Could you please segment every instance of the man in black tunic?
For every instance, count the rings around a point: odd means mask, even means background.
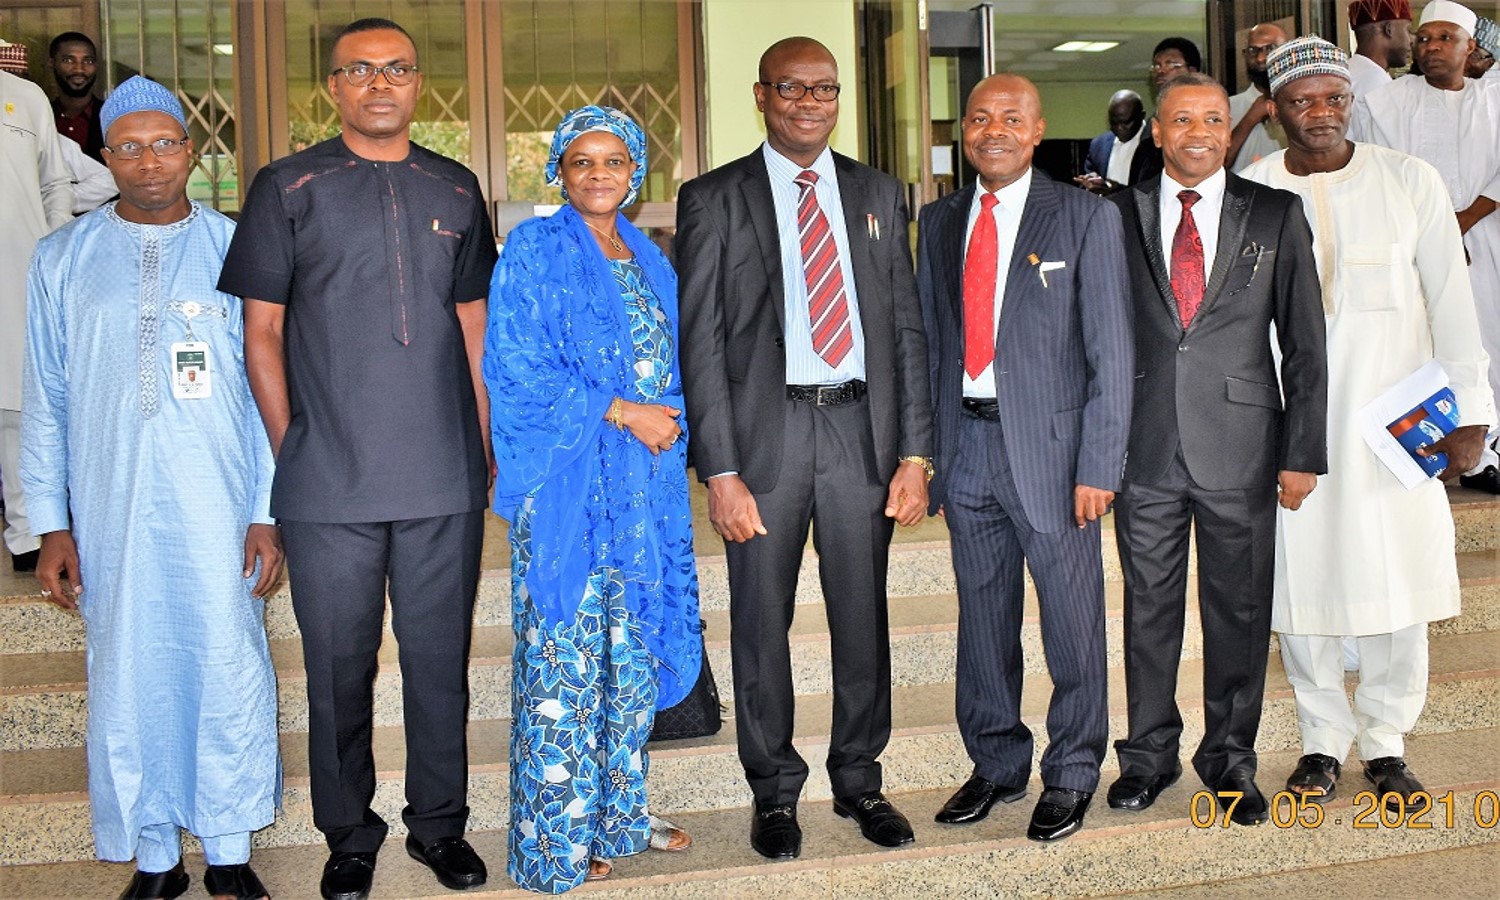
[[[386,824],[370,807],[376,786],[372,750],[372,695],[387,587],[404,683],[407,850],[453,890],[484,884],[486,867],[462,837],[467,822],[467,662],[481,548],[489,463],[487,407],[480,368],[488,283],[496,256],[492,231],[477,179],[466,167],[409,142],[409,127],[422,84],[413,41],[394,21],[365,18],[346,27],[334,44],[328,88],[340,113],[343,134],[262,168],[253,182],[218,287],[245,298],[246,361],[250,382],[278,458],[271,510],[281,523],[304,652],[310,720],[309,753],[314,820],[331,847],[320,890],[324,898],[367,898]]]

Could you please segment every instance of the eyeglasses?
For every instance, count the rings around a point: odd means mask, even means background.
[[[141,158],[148,147],[158,159],[175,155],[181,152],[190,139],[185,137],[181,139],[159,139],[147,145],[126,141],[115,147],[104,146],[104,149],[110,152],[113,157],[123,160],[135,160]]]
[[[1165,62],[1152,62],[1149,70],[1158,72],[1163,71],[1170,71],[1185,68],[1187,63],[1179,61],[1169,61]]]
[[[1254,57],[1268,54],[1279,46],[1279,44],[1269,44],[1265,45],[1251,45],[1244,48],[1242,52],[1245,57]]]
[[[377,75],[383,74],[387,83],[393,86],[404,86],[410,84],[420,70],[418,66],[413,64],[393,64],[378,66],[367,63],[356,63],[333,69],[331,74],[342,72],[350,84],[355,87],[364,87],[373,83]]]
[[[821,102],[830,102],[836,100],[840,93],[842,87],[838,84],[825,84],[808,85],[790,82],[763,82],[757,82],[762,86],[774,88],[780,97],[787,100],[800,100],[809,93],[817,100]]]

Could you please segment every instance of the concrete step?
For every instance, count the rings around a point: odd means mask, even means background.
[[[0,806],[11,825],[0,834],[0,862],[44,862],[86,858],[90,851],[84,750],[69,748],[0,753]],[[946,683],[897,688],[894,699],[895,729],[882,761],[887,784],[897,791],[936,788],[961,780],[971,767],[954,724],[954,685]],[[1500,707],[1492,701],[1500,690],[1500,634],[1451,635],[1433,640],[1428,704],[1414,734],[1439,734],[1500,726]],[[749,802],[737,760],[732,718],[719,736],[652,746],[652,797],[659,810],[729,809]],[[508,721],[488,720],[470,724],[470,800],[475,828],[500,828],[505,821],[508,792]],[[258,846],[287,846],[317,841],[308,797],[305,734],[286,734],[282,740],[286,785],[283,816],[257,836]],[[799,696],[796,710],[798,745],[812,772],[804,794],[808,799],[825,800],[832,795],[824,768],[831,720],[831,695]],[[1300,747],[1294,700],[1276,655],[1270,658],[1266,704],[1257,748],[1266,753]],[[401,728],[379,728],[375,744],[379,777],[375,807],[399,831],[403,789],[404,745]],[[1178,697],[1186,724],[1181,744],[1189,756],[1202,736],[1201,662],[1187,660],[1180,668]],[[1045,716],[1051,681],[1040,675],[1028,678],[1023,696],[1023,716],[1037,736],[1037,757],[1045,745]],[[1126,733],[1124,674],[1118,667],[1110,672],[1110,734],[1117,739]]]
[[[35,580],[25,576],[9,576],[0,580],[0,656],[82,650],[84,643],[82,618],[40,600]],[[945,594],[955,592],[950,552],[946,540],[895,543],[888,571],[888,591],[892,598]],[[1500,559],[1500,498],[1461,488],[1448,489],[1457,531],[1457,547],[1461,556]],[[477,626],[510,624],[510,575],[507,569],[488,569],[482,573],[474,618]],[[705,614],[728,611],[727,567],[723,555],[699,555],[700,602]],[[298,637],[298,631],[286,584],[266,602],[267,631],[273,639]],[[810,549],[800,569],[797,602],[801,605],[822,605],[815,555]],[[1116,584],[1121,577],[1112,528],[1104,529],[1102,553],[1106,583]],[[1196,560],[1190,557],[1190,571],[1196,571]],[[1500,570],[1500,562],[1483,568]],[[1025,583],[1031,587],[1029,572]]]
[[[1413,886],[1426,896],[1456,900],[1489,900],[1500,880],[1500,847],[1492,842],[1375,859],[1253,876],[1229,881],[1128,893],[1115,896],[1137,900],[1260,900],[1276,896],[1316,896],[1335,900],[1389,896],[1397,892],[1392,885]]]
[[[0,751],[82,745],[87,715],[84,651],[0,655]],[[900,686],[952,681],[956,656],[957,598],[952,594],[892,598],[890,605],[893,684]],[[470,661],[471,719],[507,718],[510,714],[509,685],[513,636],[508,623],[475,628]],[[1500,630],[1500,551],[1473,551],[1459,557],[1464,584],[1463,614],[1433,626],[1433,636]],[[826,617],[820,608],[808,607],[793,621],[792,646],[794,687],[799,695],[831,692],[831,660]],[[307,729],[305,683],[299,639],[279,638],[272,641],[272,654],[277,669],[280,729],[300,732]],[[381,650],[381,668],[376,684],[376,725],[399,725],[402,682],[394,639],[388,635]],[[730,659],[728,613],[706,612],[709,659],[723,696],[732,696],[733,671]],[[1106,584],[1108,663],[1112,667],[1123,665],[1122,582]],[[1046,672],[1035,595],[1029,590],[1022,640],[1028,674]],[[1182,658],[1196,659],[1202,656],[1202,635],[1195,604],[1196,585],[1191,579]]]
[[[681,813],[653,793],[653,804],[695,835],[695,846],[684,854],[649,853],[617,861],[611,879],[582,888],[596,898],[718,898],[774,895],[785,898],[886,897],[894,890],[918,888],[937,897],[1093,897],[1150,889],[1182,889],[1227,879],[1269,876],[1305,895],[1307,882],[1282,875],[1377,859],[1383,867],[1416,854],[1475,849],[1457,859],[1479,867],[1468,870],[1474,886],[1493,885],[1482,870],[1500,845],[1500,828],[1483,827],[1494,814],[1500,779],[1495,753],[1500,733],[1494,728],[1411,738],[1407,759],[1435,797],[1452,796],[1453,824],[1440,814],[1383,828],[1376,815],[1359,816],[1372,802],[1355,794],[1368,787],[1356,771],[1346,771],[1341,798],[1323,807],[1323,819],[1316,827],[1292,820],[1283,799],[1278,822],[1251,828],[1221,827],[1200,798],[1193,813],[1197,784],[1189,775],[1149,810],[1130,814],[1107,809],[1099,796],[1081,832],[1056,846],[1025,841],[1025,825],[1040,785],[1034,780],[1027,801],[997,807],[985,821],[964,827],[934,826],[930,818],[967,772],[947,771],[942,785],[910,791],[888,774],[893,800],[912,819],[918,842],[897,850],[883,850],[861,839],[852,824],[836,817],[827,801],[806,797],[798,810],[805,834],[802,858],[792,862],[765,862],[747,846],[748,812],[745,806]],[[130,866],[82,862],[0,867],[0,896],[29,898],[111,896],[129,879]],[[313,897],[326,851],[311,841],[303,846],[257,849],[253,863],[278,896]],[[381,897],[434,898],[452,896],[401,851],[394,833],[377,870],[374,894]],[[527,897],[504,874],[505,838],[502,821],[490,827],[473,820],[470,840],[490,864],[490,885],[465,897]],[[1261,788],[1274,792],[1299,755],[1293,750],[1263,755]],[[195,878],[201,871],[201,857],[189,857],[189,867]]]

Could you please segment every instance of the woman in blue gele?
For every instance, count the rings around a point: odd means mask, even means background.
[[[546,173],[549,184],[560,187],[565,204],[553,217],[529,219],[511,232],[492,279],[484,361],[497,469],[493,510],[511,523],[514,650],[510,802],[509,875],[526,889],[555,894],[609,874],[612,859],[654,849],[684,850],[692,843],[687,833],[647,811],[645,748],[655,712],[681,701],[697,678],[702,649],[686,470],[686,428],[677,358],[677,281],[665,255],[619,212],[637,197],[647,169],[645,134],[635,122],[613,108],[589,106],[570,112],[555,131]]]

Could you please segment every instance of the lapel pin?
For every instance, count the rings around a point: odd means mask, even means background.
[[[866,217],[867,221],[867,236],[874,240],[881,240],[879,221],[875,215],[867,213]]]

